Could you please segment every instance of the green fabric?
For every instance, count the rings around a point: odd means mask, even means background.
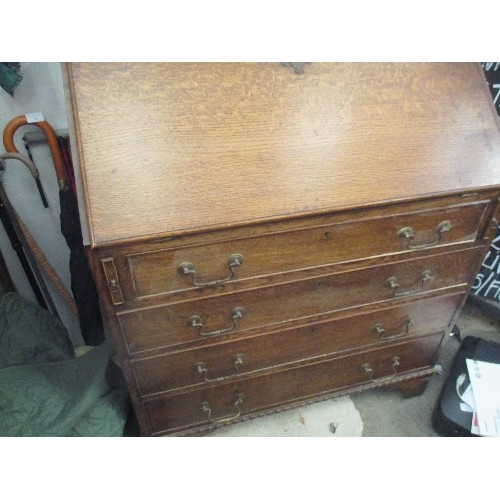
[[[0,369],[14,365],[70,359],[75,357],[74,350],[66,329],[60,321],[44,309],[15,293],[7,293],[0,303]]]
[[[110,386],[105,376],[113,350],[108,340],[80,357],[75,357],[72,345],[65,329],[58,320],[42,309],[15,294],[8,294],[0,304],[0,344],[2,352],[0,364],[0,436],[122,436],[128,410],[128,398],[124,385]]]

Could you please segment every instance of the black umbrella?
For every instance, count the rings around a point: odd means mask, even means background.
[[[102,318],[97,291],[84,249],[77,201],[74,193],[71,189],[68,180],[67,169],[72,170],[72,166],[65,162],[59,146],[57,135],[51,125],[45,121],[38,121],[31,124],[40,128],[46,134],[53,161],[59,186],[61,232],[65,238],[70,250],[70,261],[71,287],[74,299],[77,306],[81,333],[86,345],[97,345],[103,342],[105,338]],[[4,129],[3,140],[5,149],[9,152],[18,153],[13,140],[15,131],[21,126],[29,124],[25,115],[12,119]]]
[[[78,308],[80,325],[82,335],[87,345],[98,345],[104,341],[104,331],[97,290],[88,262],[84,248],[77,201],[72,189],[68,188],[59,190],[59,196],[61,209],[60,216],[61,230],[70,249],[70,260],[71,288]],[[72,172],[72,166],[68,163],[67,169]]]

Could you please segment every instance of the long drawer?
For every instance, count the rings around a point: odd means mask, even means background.
[[[235,339],[217,344],[133,361],[132,365],[141,395],[147,395],[212,382],[218,383],[257,371],[279,367],[286,364],[330,356],[345,350],[385,345],[398,339],[409,338],[419,335],[446,331],[463,297],[464,292],[406,303],[396,307],[382,309],[378,311],[344,317],[339,319],[243,339]]]
[[[392,376],[419,369],[433,366],[443,335],[437,334],[432,336],[421,337],[413,341],[394,345],[388,348],[377,349],[282,371],[267,375],[205,388],[168,397],[147,400],[143,403],[148,417],[150,427],[153,434],[167,433],[190,426],[206,424],[217,424],[235,420],[239,417],[282,405],[329,393],[343,388],[374,384]]]
[[[242,237],[230,232],[219,237],[223,240],[207,243],[190,243],[182,238],[167,248],[150,251],[126,252],[121,262],[125,299],[131,301],[143,298],[166,295],[176,292],[210,287],[229,282],[239,282],[257,277],[385,255],[475,241],[489,200],[457,203],[453,204],[432,210],[424,203],[401,206],[391,215],[375,210],[368,210],[352,219],[340,214],[310,220],[310,226],[297,229],[269,226],[264,234],[253,234],[249,231]]]
[[[430,291],[467,284],[471,277],[472,269],[483,247],[474,247],[469,249],[407,260],[323,276],[319,278],[307,279],[281,285],[250,290],[203,299],[118,313],[118,318],[129,353],[202,341],[218,337],[283,323],[302,318],[310,318],[323,314],[381,301],[413,296]]]

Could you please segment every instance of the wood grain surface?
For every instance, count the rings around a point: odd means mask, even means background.
[[[270,375],[218,385],[211,386],[195,391],[183,393],[172,397],[153,399],[144,403],[148,415],[152,433],[171,432],[177,428],[204,423],[216,424],[221,419],[236,420],[235,397],[242,394],[243,401],[239,407],[242,415],[256,412],[271,407],[309,398],[322,393],[330,393],[349,386],[352,390],[356,385],[369,384],[375,386],[377,382],[398,373],[403,373],[433,365],[437,350],[443,338],[441,334],[423,337],[410,342],[393,345],[388,348],[378,349],[353,355],[282,371]],[[201,402],[207,402],[211,410],[210,416],[201,409]],[[367,363],[372,370],[372,382],[363,367]],[[399,360],[399,364],[394,372],[393,363],[396,356]]]
[[[321,360],[344,351],[379,346],[386,346],[397,339],[411,339],[416,336],[431,333],[446,332],[457,308],[463,297],[462,292],[412,302],[392,308],[352,316],[302,327],[283,330],[269,334],[241,339],[237,337],[230,341],[134,361],[132,363],[141,395],[147,395],[192,386],[207,385],[206,379],[219,379],[211,383],[219,383],[231,379],[244,377],[253,372],[269,369],[280,369],[295,362],[307,360]],[[196,364],[202,361],[206,366],[206,374],[198,371]],[[243,362],[235,369],[234,360],[239,353]],[[377,331],[376,326],[384,330]]]
[[[443,333],[453,326],[497,226],[500,179],[500,128],[480,65],[472,63],[310,63],[301,75],[278,63],[68,63],[67,85],[81,184],[79,196],[88,224],[88,252],[110,330],[143,435],[182,434],[215,427],[221,418],[231,422],[326,397],[390,384],[414,395],[423,389],[438,355]],[[228,258],[235,252],[244,256],[228,282],[212,284],[229,276]],[[197,275],[179,273],[189,261]],[[198,362],[205,363],[207,372],[197,370]],[[371,366],[372,382],[364,364]]]
[[[475,241],[481,220],[488,205],[484,202],[438,210],[396,215],[345,223],[337,223],[335,217],[322,226],[282,233],[184,248],[141,253],[127,257],[127,278],[132,280],[133,299],[158,295],[166,295],[170,292],[196,289],[191,275],[185,276],[178,272],[179,265],[186,262],[192,263],[199,283],[231,277],[227,259],[236,253],[243,257],[242,264],[234,269],[234,276],[231,281],[236,282],[262,276],[363,259],[368,257],[402,253],[412,249],[411,245],[424,248],[430,248]],[[415,235],[409,240],[400,236],[397,232],[406,227],[410,227]],[[435,231],[444,220],[450,222],[450,230],[441,235]]]
[[[264,326],[283,325],[290,321],[305,318],[312,320],[319,315],[351,308],[357,308],[376,302],[390,301],[396,298],[395,290],[387,286],[387,279],[394,276],[400,285],[396,292],[409,298],[440,289],[445,290],[464,285],[472,278],[471,269],[475,264],[483,247],[474,247],[466,250],[418,258],[346,272],[342,272],[280,285],[220,295],[209,298],[123,312],[118,315],[122,331],[130,353],[183,345],[187,347],[209,341],[214,338],[222,339]],[[238,307],[244,308],[244,315],[229,332],[213,337],[206,334],[233,326],[231,311]],[[198,315],[203,326],[199,328],[192,325],[189,318]],[[422,283],[421,275],[425,271],[430,271],[432,279]]]
[[[92,245],[183,233],[357,207],[500,185],[500,137],[498,125],[479,65],[462,63],[350,64],[311,63],[300,76],[279,63],[76,63],[68,65],[69,79]]]

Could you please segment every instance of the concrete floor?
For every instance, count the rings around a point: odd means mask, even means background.
[[[355,437],[359,436],[376,437],[424,437],[439,436],[433,428],[431,418],[434,407],[460,345],[459,340],[453,336],[445,336],[438,363],[442,368],[442,373],[432,376],[423,395],[404,400],[399,391],[387,389],[376,389],[302,407],[297,409],[258,418],[245,422],[227,426],[206,435],[213,437],[247,437],[262,436],[317,437],[334,436]],[[490,340],[500,343],[500,318],[487,314],[476,307],[466,304],[457,323],[462,337],[473,336]]]
[[[413,436],[439,436],[433,428],[431,420],[432,413],[460,345],[456,337],[447,336],[444,340],[438,364],[442,366],[443,371],[441,375],[435,374],[430,380],[423,394],[413,398],[403,399],[397,391],[377,390],[357,394],[352,396],[353,403],[360,413],[363,424],[363,436],[398,436],[402,437]],[[461,333],[461,338],[472,336],[494,341],[500,344],[500,319],[486,314],[476,307],[466,304],[457,323]]]

